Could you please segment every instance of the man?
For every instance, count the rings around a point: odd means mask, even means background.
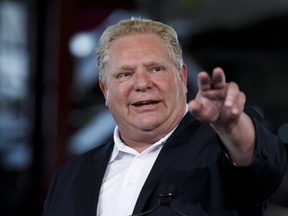
[[[261,117],[253,110],[244,111],[245,95],[234,82],[227,83],[222,68],[215,68],[211,78],[205,71],[198,74],[199,91],[195,99],[187,104],[186,99],[187,66],[183,63],[181,49],[174,29],[162,23],[143,19],[122,20],[106,29],[100,40],[97,55],[100,76],[99,82],[108,107],[117,123],[112,141],[105,145],[98,147],[67,163],[57,171],[51,184],[44,208],[43,216],[108,216],[153,215],[157,216],[180,215],[200,216],[205,215],[233,216],[240,215],[263,215],[266,201],[280,183],[285,172],[285,159],[284,150],[276,136],[263,127]]]

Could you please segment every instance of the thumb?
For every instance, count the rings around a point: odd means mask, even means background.
[[[189,112],[196,116],[199,116],[201,109],[202,106],[200,102],[196,100],[191,100],[188,104],[188,106]]]

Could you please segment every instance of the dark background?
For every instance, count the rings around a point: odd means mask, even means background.
[[[236,81],[247,96],[247,104],[256,107],[263,115],[269,128],[280,136],[284,143],[288,143],[288,35],[287,31],[288,21],[288,0],[252,0],[248,1],[210,0],[129,0],[125,1],[111,0],[102,1],[98,0],[21,0],[0,0],[0,204],[0,216],[11,216],[37,216],[41,215],[44,200],[53,174],[56,168],[72,157],[80,154],[97,145],[104,144],[112,133],[114,122],[104,105],[104,100],[98,85],[98,76],[95,57],[95,49],[100,35],[104,28],[122,18],[143,17],[159,20],[173,26],[179,32],[179,39],[183,47],[185,61],[189,67],[188,94],[189,99],[193,98],[197,89],[195,79],[198,72],[204,70],[211,72],[214,67],[221,66],[226,73],[227,81]],[[286,179],[269,203],[268,214],[272,216],[287,216],[288,202],[288,184]]]

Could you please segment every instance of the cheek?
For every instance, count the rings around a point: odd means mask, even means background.
[[[125,98],[126,100],[127,96],[125,96],[125,91],[124,91],[120,88],[110,88],[106,93],[106,106],[118,106],[122,103],[125,103]]]
[[[115,98],[115,92],[114,94],[113,90],[109,89],[109,91],[107,91],[106,98],[106,104],[108,107],[113,105],[113,101],[114,103],[117,98],[116,96]]]

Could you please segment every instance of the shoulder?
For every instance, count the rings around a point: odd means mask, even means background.
[[[112,152],[113,147],[113,143],[111,140],[109,143],[99,146],[96,147],[88,151],[83,153],[80,155],[75,156],[71,158],[66,162],[60,166],[57,170],[59,173],[59,171],[64,172],[74,172],[89,164],[93,163],[101,157],[104,159],[105,158],[109,158],[109,153]]]

